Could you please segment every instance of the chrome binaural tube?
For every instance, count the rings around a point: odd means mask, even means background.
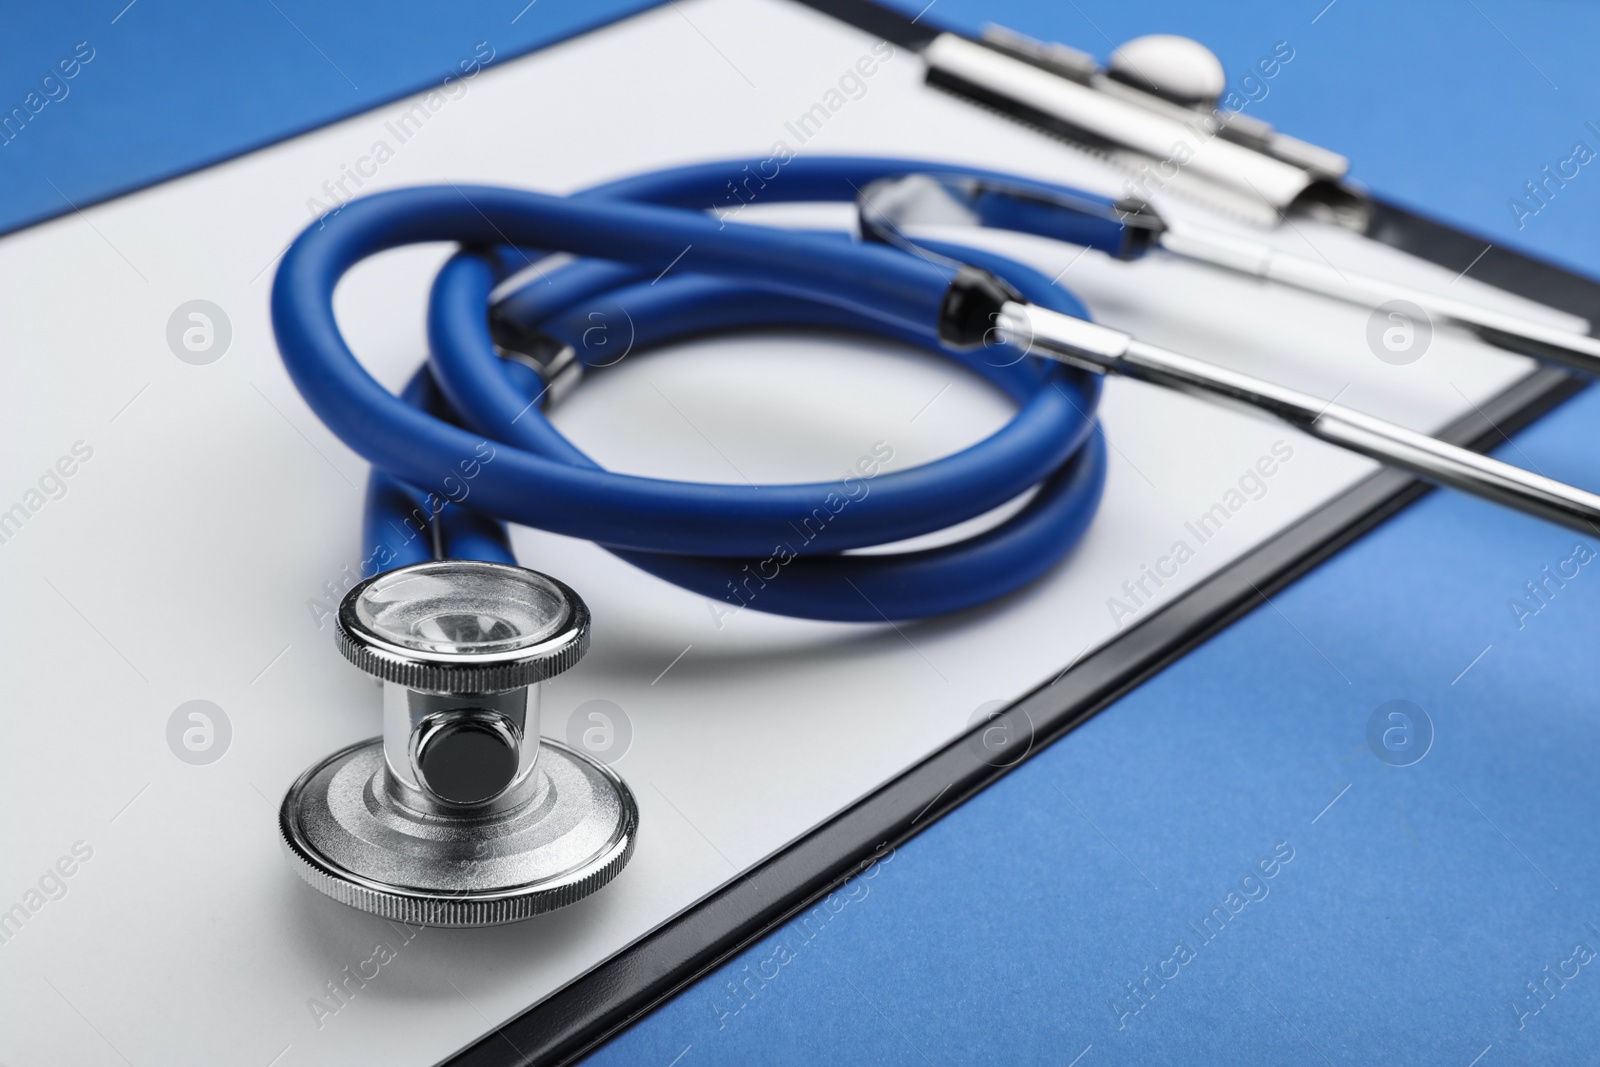
[[[1600,534],[1600,496],[1311,395],[1137,340],[1124,332],[1033,305],[1014,301],[1004,303],[996,324],[1001,340],[1029,352],[1099,373],[1115,374],[1263,413],[1318,438],[1441,485],[1449,486],[1579,531]]]
[[[1507,350],[1555,362],[1590,375],[1600,376],[1600,339],[1519,316],[1485,308],[1470,302],[1420,290],[1280,251],[1264,243],[1198,227],[1187,226],[1166,228],[1157,239],[1157,246],[1170,254],[1371,309],[1391,300],[1406,300],[1423,309],[1436,322],[1455,324]]]

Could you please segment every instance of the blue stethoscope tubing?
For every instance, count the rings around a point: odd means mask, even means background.
[[[306,229],[286,252],[273,284],[272,321],[283,360],[299,391],[332,432],[371,463],[363,536],[373,571],[443,556],[514,562],[502,520],[592,540],[644,571],[704,596],[780,615],[861,622],[919,618],[973,607],[1027,586],[1053,567],[1082,539],[1105,485],[1106,448],[1095,418],[1100,378],[1052,362],[984,348],[959,351],[939,341],[940,314],[960,264],[990,271],[1031,303],[1087,319],[1078,299],[1023,263],[982,249],[930,240],[908,250],[831,233],[722,221],[704,207],[726,199],[729,180],[769,161],[731,161],[662,170],[565,196],[493,187],[444,185],[400,189],[356,199]],[[501,300],[497,312],[572,346],[592,363],[608,357],[581,343],[596,303],[626,308],[636,350],[711,331],[782,327],[856,331],[904,342],[955,361],[998,387],[1019,406],[1013,418],[989,437],[952,455],[909,469],[882,473],[842,494],[840,482],[751,486],[674,481],[605,471],[555,429],[534,401],[542,387],[535,373],[498,355],[490,332],[489,301],[495,287],[532,261],[556,251],[572,255]],[[365,257],[402,245],[444,240],[461,246],[434,279],[428,310],[429,360],[397,397],[368,375],[342,337],[333,310],[333,292],[342,275]],[[763,202],[852,202],[875,180],[910,173],[1022,180],[969,167],[899,159],[804,157],[789,160],[761,191]],[[449,503],[436,517],[438,540],[400,535],[435,486],[481,455],[482,442],[492,442],[493,460],[475,465],[470,506]],[[994,527],[958,542],[918,551],[852,553],[949,528],[1032,491],[1024,507]],[[1071,240],[1107,249],[1117,241],[1117,224],[1086,215]]]

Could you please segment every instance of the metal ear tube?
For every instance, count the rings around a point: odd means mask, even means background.
[[[1600,532],[1600,496],[1314,396],[1142,342],[1121,331],[1021,302],[1006,302],[997,314],[997,327],[1004,342],[1086,370],[1136,379],[1221,403],[1237,405],[1280,421],[1318,438],[1424,478],[1586,533]]]
[[[1390,300],[1405,299],[1419,306],[1436,321],[1455,325],[1498,347],[1572,368],[1590,375],[1600,375],[1600,338],[1484,307],[1473,302],[1432,293],[1283,252],[1263,243],[1199,227],[1165,228],[1157,240],[1162,251],[1214,267],[1276,283],[1360,307],[1377,307]]]
[[[1136,260],[1155,251],[1359,307],[1371,309],[1400,298],[1419,306],[1432,320],[1470,332],[1492,345],[1600,377],[1600,338],[1445,295],[1426,291],[1286,252],[1260,240],[1189,223],[1171,225],[1148,204],[1132,200],[1095,202],[1089,197],[1016,179],[1009,182],[984,176],[946,174],[901,174],[872,183],[857,196],[858,221],[864,238],[909,250],[917,246],[906,230],[922,225],[1015,230],[1095,248],[1122,260]]]

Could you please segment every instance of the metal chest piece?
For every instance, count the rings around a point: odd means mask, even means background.
[[[629,860],[636,844],[638,813],[632,794],[616,773],[582,753],[539,737],[539,683],[573,666],[588,648],[590,619],[586,605],[569,586],[531,570],[489,562],[442,560],[397,569],[361,582],[344,597],[335,624],[339,649],[351,662],[383,682],[383,735],[345,748],[307,769],[287,792],[279,813],[285,851],[305,881],[342,903],[389,918],[432,926],[483,926],[516,921],[578,900],[608,883]]]

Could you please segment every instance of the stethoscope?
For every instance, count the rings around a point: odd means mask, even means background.
[[[383,734],[313,764],[288,791],[279,814],[286,851],[309,883],[348,905],[409,922],[461,927],[513,921],[575,901],[614,878],[637,843],[638,809],[623,780],[589,755],[539,737],[539,683],[574,665],[589,645],[589,610],[568,585],[515,564],[504,520],[594,541],[641,569],[698,594],[790,616],[875,623],[970,608],[1023,587],[1056,566],[1088,529],[1105,483],[1106,447],[1094,417],[1102,375],[1117,374],[1261,411],[1315,436],[1390,465],[1587,532],[1600,523],[1600,497],[1295,390],[1166,350],[1093,322],[1077,298],[1025,263],[967,244],[907,235],[922,224],[981,226],[1053,237],[1128,260],[1159,250],[1361,304],[1393,298],[1399,287],[1306,263],[1235,237],[1168,225],[1148,207],[976,168],[898,159],[800,157],[759,178],[761,203],[842,202],[857,205],[860,236],[725,221],[705,209],[765,161],[712,163],[648,173],[565,197],[502,188],[444,185],[395,190],[352,201],[305,230],[285,255],[272,290],[272,321],[288,372],[318,417],[371,465],[364,526],[367,577],[345,595],[334,627],[341,652],[383,683]],[[868,492],[844,482],[751,487],[671,481],[606,472],[557,431],[541,410],[551,393],[615,357],[584,340],[598,305],[625,309],[636,350],[711,331],[790,326],[857,331],[915,345],[985,377],[1017,403],[1015,417],[987,439],[943,459],[873,477]],[[429,361],[396,397],[369,375],[342,339],[331,301],[338,279],[360,260],[393,247],[436,240],[460,244],[433,281],[428,310]],[[1600,370],[1600,341],[1463,303],[1408,291],[1413,302],[1502,346],[1591,371]],[[995,526],[954,543],[917,551],[851,554],[951,527],[1031,492],[1026,505]],[[472,507],[449,503],[449,479],[472,478]],[[749,574],[768,575],[750,598]]]

